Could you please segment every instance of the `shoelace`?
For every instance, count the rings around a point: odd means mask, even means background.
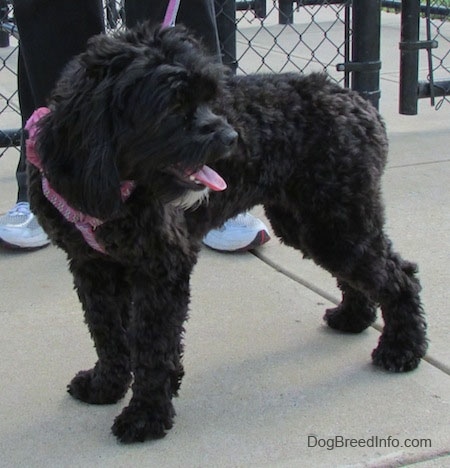
[[[30,213],[29,204],[26,202],[18,202],[13,208],[8,211],[8,215],[13,216],[24,216],[22,215],[28,216]]]

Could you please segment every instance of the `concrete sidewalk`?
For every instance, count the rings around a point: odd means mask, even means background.
[[[62,252],[53,247],[33,252],[15,252],[0,248],[0,357],[0,467],[242,467],[401,466],[450,467],[450,311],[449,267],[450,261],[450,106],[445,104],[438,112],[422,101],[418,117],[404,117],[397,114],[399,17],[383,19],[383,55],[381,112],[386,121],[391,144],[390,158],[384,181],[388,230],[397,250],[406,258],[419,262],[424,304],[428,316],[430,352],[417,371],[406,374],[389,374],[371,366],[370,355],[378,340],[379,331],[372,327],[358,336],[349,336],[331,331],[322,324],[323,311],[340,298],[333,279],[295,251],[279,244],[276,238],[253,254],[221,254],[204,249],[192,279],[191,317],[187,325],[185,364],[186,373],[179,397],[175,401],[177,415],[174,427],[164,440],[129,446],[119,445],[108,429],[126,401],[111,406],[91,407],[69,398],[64,387],[78,370],[91,366],[96,358]],[[14,204],[16,158],[13,153],[0,159],[0,214]],[[259,206],[254,213],[264,216]]]

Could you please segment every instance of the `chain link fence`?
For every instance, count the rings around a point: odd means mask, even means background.
[[[424,80],[419,83],[419,97],[430,97],[431,103],[438,110],[443,103],[450,104],[450,0],[434,0],[426,3],[423,13],[425,23],[424,28],[424,33],[425,40],[433,41],[437,47],[428,50],[426,59],[428,66],[428,73]]]
[[[17,78],[18,34],[12,18],[12,8],[9,1],[0,0],[0,21],[1,25],[0,32],[0,157],[8,150],[17,151],[20,143],[20,128],[21,122],[19,105],[18,101]]]
[[[289,71],[307,72],[320,70],[325,71],[335,80],[345,86],[350,86],[351,59],[352,20],[353,9],[351,0],[249,0],[242,1],[227,0],[216,0],[217,18],[224,62],[237,72],[245,74],[256,72],[279,73]],[[10,0],[0,0],[0,157],[7,151],[17,151],[20,140],[20,114],[18,100],[16,71],[18,47],[18,36]],[[432,50],[432,65],[428,77],[434,84],[438,75],[448,79],[450,57],[449,46],[450,36],[448,16],[448,0],[432,0],[433,14],[429,14],[429,34],[439,42],[439,48]],[[124,26],[123,0],[105,0],[105,20],[107,30],[113,30]],[[381,2],[384,6],[398,11],[401,2]]]
[[[223,7],[216,8],[219,19],[223,15],[222,23],[227,20],[233,33],[232,23],[236,22],[236,59],[237,73],[263,72],[270,73],[279,73],[289,71],[303,72],[317,70],[326,71],[340,82],[345,81],[345,75],[336,71],[337,64],[348,61],[350,48],[350,1],[324,1],[318,0],[298,2],[283,2],[270,0],[262,2],[237,2],[238,11],[227,14]],[[229,41],[224,32],[221,37],[221,43],[226,45]],[[225,63],[227,60],[227,51],[224,51]]]
[[[348,62],[350,32],[348,19],[351,1],[328,1],[318,0],[299,2],[288,1],[256,0],[257,1],[218,2],[216,6],[221,42],[223,48],[224,62],[233,67],[237,73],[265,72],[276,73],[288,71],[300,71],[325,70],[338,81],[349,86],[348,72],[336,72],[337,63]],[[0,109],[0,156],[12,148],[17,151],[20,140],[20,113],[18,101],[16,68],[18,49],[18,34],[14,23],[13,12],[10,1],[0,0]],[[105,0],[105,22],[108,30],[122,28],[124,23],[123,0]]]

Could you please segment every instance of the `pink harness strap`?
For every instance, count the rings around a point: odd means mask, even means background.
[[[164,19],[162,25],[165,27],[173,27],[175,24],[176,18],[178,11],[180,3],[180,0],[170,0],[168,5]]]
[[[103,246],[99,244],[95,237],[95,229],[104,223],[104,221],[81,212],[71,207],[64,198],[53,189],[44,174],[41,160],[36,150],[37,122],[51,111],[47,108],[42,107],[37,109],[28,120],[25,127],[29,135],[26,141],[27,159],[33,165],[40,170],[42,179],[42,189],[45,196],[52,204],[64,217],[68,221],[74,224],[82,234],[86,242],[95,250],[105,254],[105,250]],[[123,201],[126,201],[132,193],[136,184],[132,181],[125,181],[121,183],[121,196]]]

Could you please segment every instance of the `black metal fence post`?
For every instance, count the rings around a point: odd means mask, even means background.
[[[219,2],[216,0],[216,18],[223,63],[231,68],[233,72],[236,72],[237,66],[236,35],[236,0],[223,0]]]
[[[8,10],[9,12],[8,4],[6,0],[0,0],[0,22],[4,22],[8,20]],[[0,31],[0,47],[8,47],[10,43],[9,40],[9,36],[8,32],[4,31]]]
[[[380,70],[381,66],[380,55],[380,38],[381,16],[381,0],[354,0],[352,12],[353,22],[352,49],[352,62],[345,67],[353,73],[352,78],[352,89],[356,90],[373,104],[377,109],[379,104],[380,94]]]
[[[400,95],[399,100],[399,114],[412,115],[417,115],[419,52],[418,45],[419,37],[420,0],[403,0],[401,11],[401,31],[400,54],[400,84],[399,91]]]
[[[419,47],[418,49],[419,35],[420,0],[403,0],[401,11],[401,31],[400,54],[400,65],[399,108],[400,114],[413,115],[417,115],[418,90]]]
[[[279,0],[278,5],[279,3],[279,24],[292,24],[294,20],[294,15],[293,0]]]

